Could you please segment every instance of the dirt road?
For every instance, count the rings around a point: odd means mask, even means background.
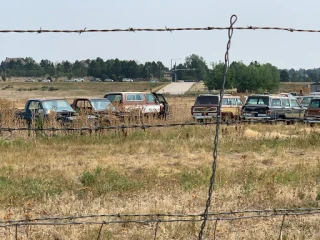
[[[169,84],[168,85],[158,91],[158,93],[176,94],[183,94],[191,88],[194,83],[195,82],[177,82]]]

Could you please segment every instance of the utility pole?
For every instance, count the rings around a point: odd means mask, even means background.
[[[176,81],[176,75],[175,70],[173,72],[172,67],[172,61],[175,60],[179,60],[182,58],[177,58],[175,59],[171,59],[171,70],[170,68],[171,76],[171,82],[172,80],[172,76],[173,74],[172,73],[174,72],[174,81]],[[176,62],[175,64],[175,68],[176,70]]]

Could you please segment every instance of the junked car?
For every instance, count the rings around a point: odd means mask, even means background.
[[[194,104],[191,108],[191,114],[194,119],[198,121],[202,121],[206,119],[212,119],[220,116],[219,105],[220,95],[207,94],[202,94],[197,97]],[[221,117],[224,119],[236,119],[240,118],[243,103],[240,96],[233,96],[229,94],[225,94],[222,99],[221,106]]]
[[[320,97],[316,97],[318,98],[313,98],[310,103],[306,111],[305,112],[304,119],[305,119],[304,121],[308,123],[320,123]]]
[[[242,109],[241,119],[299,119],[303,118],[304,113],[304,109],[299,104],[296,98],[284,96],[285,95],[253,95],[249,96],[245,104]]]
[[[105,94],[104,98],[108,99],[118,110],[122,116],[129,116],[133,114],[131,113],[137,114],[136,113],[140,114],[144,116],[151,116],[166,117],[169,111],[169,105],[164,96],[161,94],[153,92],[112,92]]]
[[[301,106],[305,108],[303,109],[307,109],[310,103],[313,98],[320,98],[320,94],[318,95],[310,95],[301,97],[300,102]]]
[[[29,99],[26,103],[23,111],[18,111],[17,116],[22,119],[26,120],[29,127],[32,123],[43,122],[42,120],[49,119],[50,116],[54,116],[54,120],[58,122],[64,126],[71,123],[75,122],[78,118],[77,114],[72,108],[66,99],[54,98],[36,98],[32,99]],[[91,121],[97,118],[93,116],[87,116],[87,119]]]
[[[102,125],[109,124],[112,122],[117,122],[119,113],[109,100],[105,98],[85,98],[81,97],[83,98],[75,98],[72,103],[71,106],[75,111],[80,113],[92,115],[96,116],[99,120],[99,124]]]

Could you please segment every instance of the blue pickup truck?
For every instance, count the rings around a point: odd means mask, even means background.
[[[30,128],[31,124],[43,123],[43,120],[49,119],[50,115],[54,116],[54,119],[63,126],[67,126],[72,123],[79,118],[66,99],[54,98],[47,99],[45,98],[37,98],[33,99],[30,99],[26,102],[24,110],[20,112],[17,112],[18,117],[25,120]],[[96,118],[93,116],[87,116],[87,119],[93,120]],[[41,124],[40,128],[44,125]]]

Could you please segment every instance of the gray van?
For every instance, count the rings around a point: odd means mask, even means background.
[[[304,116],[304,110],[302,106],[301,107],[296,98],[279,95],[253,95],[248,97],[246,102],[242,109],[241,118],[244,119],[302,119]]]

